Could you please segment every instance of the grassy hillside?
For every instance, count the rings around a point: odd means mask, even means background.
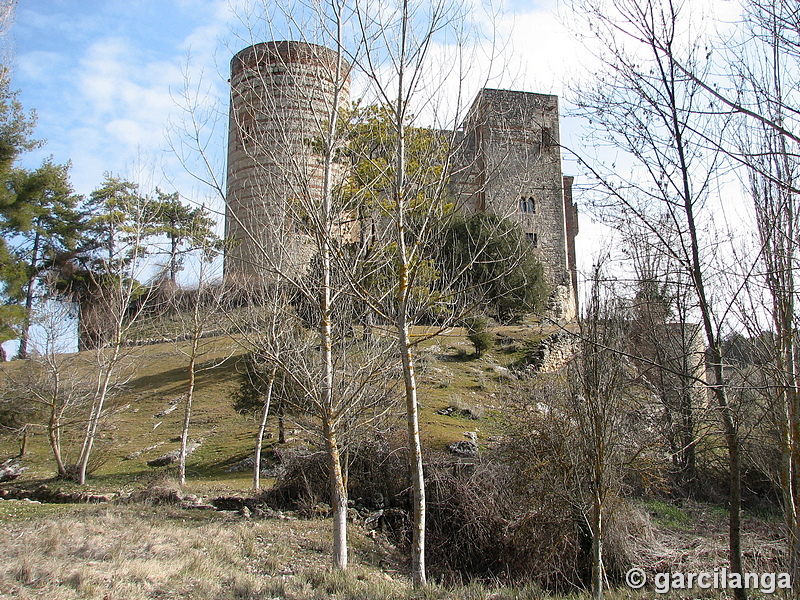
[[[185,395],[188,382],[187,342],[131,347],[126,350],[119,391],[108,405],[109,417],[96,451],[99,464],[89,480],[94,489],[112,490],[134,486],[162,469],[147,466],[146,462],[178,447]],[[442,449],[449,443],[464,439],[464,431],[477,431],[480,439],[492,433],[501,410],[503,391],[503,369],[520,360],[547,332],[534,325],[493,328],[497,344],[480,358],[474,358],[472,346],[462,329],[453,329],[421,344],[418,354],[422,441],[427,449]],[[250,484],[250,472],[228,473],[225,469],[252,452],[257,425],[254,415],[239,414],[234,410],[232,394],[238,385],[244,351],[234,338],[223,336],[208,339],[197,378],[190,430],[190,439],[201,441],[201,445],[187,460],[187,484],[204,489],[246,489]],[[49,479],[55,470],[43,427],[31,427],[24,462],[26,480]],[[21,379],[25,362],[15,361],[1,366],[0,375],[8,380]],[[18,452],[19,441],[8,437],[0,441],[0,456],[11,456]],[[291,442],[309,438],[290,418],[287,424]],[[459,410],[452,415],[441,415],[436,412],[451,405]],[[92,352],[77,356],[78,360],[91,361]],[[76,448],[66,443],[67,456],[76,454]],[[402,429],[400,407],[395,410],[398,427]],[[268,424],[273,433],[277,426],[274,416]],[[266,448],[273,446],[277,435],[267,440]],[[476,421],[461,412],[479,416]]]
[[[127,504],[83,505],[40,504],[23,500],[0,500],[0,563],[0,598],[128,600],[174,598],[218,600],[429,599],[478,600],[545,599],[554,597],[530,583],[509,587],[483,583],[436,582],[421,591],[409,588],[407,554],[398,541],[379,530],[367,530],[364,518],[354,518],[349,531],[352,568],[345,574],[330,572],[330,518],[301,519],[290,512],[255,519],[246,512],[185,509],[139,501]],[[187,377],[186,344],[167,343],[129,348],[125,360],[125,375],[98,448],[101,462],[88,483],[97,492],[178,489],[170,477],[175,467],[148,467],[146,462],[178,447]],[[479,446],[502,430],[509,375],[505,368],[520,364],[552,330],[534,324],[490,329],[496,343],[478,359],[462,329],[455,329],[421,344],[417,356],[420,383],[421,425],[424,447],[431,454],[443,451],[450,442],[465,440],[464,432],[476,432]],[[190,438],[203,443],[187,460],[187,488],[181,492],[209,496],[243,493],[251,486],[251,472],[228,473],[226,468],[252,453],[256,426],[253,416],[236,413],[231,399],[242,367],[243,350],[233,337],[210,337],[197,383]],[[726,565],[726,509],[685,501],[678,503],[650,500],[637,502],[630,511],[630,531],[644,543],[630,546],[643,552],[629,557],[634,564],[658,565],[658,569],[709,570]],[[745,523],[745,561],[763,569],[778,564],[784,544],[779,517],[748,514]],[[13,485],[34,488],[42,483],[70,491],[75,485],[53,481],[53,462],[42,430],[32,429],[23,463],[28,471]],[[629,590],[619,583],[606,597],[615,600],[652,597],[681,598],[727,598],[725,591],[703,590],[665,594]],[[21,380],[26,364],[19,360],[0,367],[4,381]],[[302,427],[290,422],[288,446],[310,442]],[[0,459],[18,453],[18,439],[0,441]],[[558,599],[585,600],[586,594],[564,590]],[[399,436],[404,428],[399,404],[395,416]],[[90,361],[93,353],[82,353],[76,360]],[[277,445],[275,434],[267,442],[267,448]]]

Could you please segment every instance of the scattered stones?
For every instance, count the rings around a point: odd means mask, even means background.
[[[364,527],[368,534],[378,530],[384,532],[390,531],[397,532],[406,530],[410,524],[410,518],[407,512],[401,509],[393,508],[388,508],[370,513],[365,519],[364,523]]]
[[[154,418],[160,418],[168,415],[172,412],[176,410],[179,404],[175,403],[170,405],[165,409],[155,415]]]
[[[176,449],[165,454],[155,459],[148,460],[147,465],[152,467],[167,466],[172,464],[178,461],[180,456],[180,449]],[[194,442],[186,445],[186,457],[191,454],[200,446],[200,442]]]
[[[192,494],[181,495],[177,488],[166,486],[153,486],[128,494],[116,493],[66,492],[59,489],[54,490],[43,484],[34,489],[6,487],[0,489],[0,501],[16,501],[34,504],[51,503],[63,504],[90,503],[123,503],[140,502],[156,505],[172,505],[189,510],[213,510],[234,513],[246,519],[257,518],[274,518],[284,520],[297,520],[296,516],[272,509],[256,499],[237,495],[219,497],[212,500]],[[328,505],[320,503],[314,507],[315,515],[325,517],[332,511]],[[350,509],[357,515],[357,511]]]
[[[471,440],[464,440],[449,444],[447,448],[454,455],[465,458],[475,458],[478,454],[478,447],[476,442]]]
[[[18,459],[12,458],[0,463],[0,482],[12,481],[18,478],[22,475],[26,468],[22,467]]]
[[[254,466],[254,456],[247,456],[233,465],[225,469],[225,472],[231,473],[232,472],[242,472],[252,470]]]
[[[279,477],[285,473],[286,467],[282,464],[280,455],[273,451],[262,453],[260,470],[261,476],[268,477]],[[252,471],[254,467],[254,456],[247,456],[224,470],[229,473]]]
[[[436,411],[438,414],[446,416],[459,416],[475,420],[479,419],[477,412],[472,409],[468,408],[459,408],[454,406],[450,406]]]
[[[201,510],[215,510],[215,507],[204,498],[199,497],[194,494],[189,494],[181,498],[180,507],[184,509]]]
[[[310,512],[310,516],[317,518],[326,518],[332,514],[333,514],[333,510],[331,506],[327,503],[319,502],[313,506]]]

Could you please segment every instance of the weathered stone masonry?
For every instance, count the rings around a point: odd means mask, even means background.
[[[322,189],[322,175],[318,160],[313,151],[313,142],[321,136],[334,102],[336,53],[326,47],[305,43],[281,41],[260,43],[244,49],[234,56],[231,63],[231,99],[229,120],[225,237],[237,243],[225,256],[225,277],[258,277],[268,268],[279,268],[289,273],[301,271],[310,259],[311,243],[297,231],[303,217],[301,206],[313,204],[301,199],[318,196]],[[340,105],[349,104],[349,83],[345,80],[340,93]]]
[[[287,271],[300,271],[310,258],[311,246],[300,232],[293,200],[321,193],[321,175],[311,142],[320,136],[333,102],[335,53],[325,47],[299,42],[267,42],[246,48],[234,56],[231,66],[231,100],[228,158],[226,237],[238,243],[227,253],[225,263],[226,278],[259,276],[266,264],[280,263]],[[451,190],[465,211],[488,211],[518,221],[542,263],[548,284],[554,289],[550,304],[551,317],[570,320],[576,315],[576,292],[575,237],[577,233],[577,211],[572,199],[572,177],[562,177],[557,96],[507,90],[485,89],[478,94],[456,136],[460,147],[451,176]],[[349,82],[339,91],[342,105],[349,103]]]
[[[575,291],[576,287],[575,240],[577,233],[577,211],[572,199],[572,177],[563,177],[561,167],[558,101],[557,96],[506,90],[483,89],[473,103],[462,126],[461,159],[453,177],[455,191],[468,211],[487,211],[513,219],[521,225],[543,266],[546,279],[554,291],[551,303],[553,316],[569,320],[575,317],[576,309]]]

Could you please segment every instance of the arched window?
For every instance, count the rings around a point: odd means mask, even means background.
[[[532,214],[536,212],[535,201],[533,197],[529,197],[521,196],[519,202],[519,210],[521,213]]]

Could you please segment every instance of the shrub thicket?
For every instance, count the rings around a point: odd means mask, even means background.
[[[533,582],[545,589],[562,591],[588,585],[590,538],[584,516],[570,504],[563,502],[563,491],[556,480],[536,491],[519,480],[522,473],[507,461],[506,452],[487,452],[480,463],[461,462],[448,456],[428,457],[426,476],[428,569],[440,581],[456,583],[477,579],[506,582]],[[358,508],[376,515],[382,510],[393,519],[382,519],[380,527],[402,548],[411,542],[406,449],[390,440],[380,439],[352,452],[348,470],[349,497]],[[274,508],[297,510],[306,515],[319,515],[329,497],[326,460],[323,453],[286,453],[285,474],[259,499]],[[607,557],[610,574],[623,573],[633,559],[629,539],[641,537],[646,524],[628,504],[619,500],[609,514]],[[397,518],[404,512],[408,518]]]

